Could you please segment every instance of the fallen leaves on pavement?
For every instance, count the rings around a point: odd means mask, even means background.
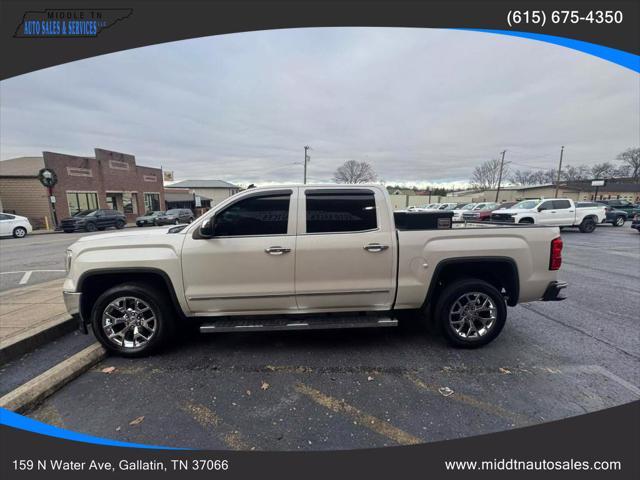
[[[145,417],[144,416],[140,416],[129,422],[129,425],[133,426],[142,423]]]

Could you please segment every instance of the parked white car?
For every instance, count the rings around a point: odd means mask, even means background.
[[[510,208],[493,212],[491,216],[491,221],[525,224],[537,224],[562,227],[578,227],[582,233],[590,233],[594,231],[597,225],[606,219],[606,210],[604,206],[595,207],[577,208],[573,200],[565,198],[555,199],[524,200]]]
[[[441,204],[437,203],[430,203],[432,204],[428,204],[416,206],[411,206],[406,209],[409,211],[420,211],[437,210]]]
[[[454,222],[457,221],[462,221],[463,219],[463,213],[471,210],[478,204],[474,203],[469,203],[458,209],[454,209],[453,211],[453,215],[452,219]]]
[[[7,236],[11,235],[16,238],[22,238],[24,237],[33,230],[32,226],[26,217],[4,213],[0,213],[0,236]]]
[[[457,203],[441,203],[438,208],[438,210],[449,211],[450,211],[454,210],[457,205]]]

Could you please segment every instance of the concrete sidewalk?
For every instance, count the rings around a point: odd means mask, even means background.
[[[36,347],[43,342],[61,335],[75,328],[75,323],[68,314],[63,301],[62,292],[63,279],[58,279],[30,286],[10,290],[0,293],[0,360],[5,361],[10,357]]]

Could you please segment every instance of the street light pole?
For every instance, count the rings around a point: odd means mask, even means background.
[[[307,153],[307,152],[311,147],[307,145],[308,146],[304,146],[304,179],[303,183],[306,184],[307,182],[307,164],[310,159],[310,158]]]
[[[506,150],[501,151],[501,161],[500,166],[498,183],[496,193],[495,202],[497,203],[498,202],[500,190],[503,171],[504,161]]]
[[[555,198],[559,197],[558,196],[559,186],[561,174],[563,155],[564,146],[561,147],[561,148],[559,164],[557,175],[556,185],[555,194]]]

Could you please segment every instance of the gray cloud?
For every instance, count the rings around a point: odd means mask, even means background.
[[[386,182],[423,183],[466,182],[475,164],[494,157],[504,148],[516,168],[555,166],[561,144],[568,164],[611,162],[619,151],[640,144],[640,82],[636,73],[588,55],[561,47],[523,39],[464,31],[386,28],[310,28],[246,33],[196,39],[125,51],[63,65],[2,81],[0,142],[2,158],[37,155],[44,149],[87,156],[96,146],[135,154],[141,164],[160,166],[175,171],[178,178],[217,178],[244,183],[301,181],[303,145],[311,144],[310,180],[328,182],[333,172],[345,159],[368,160]]]

